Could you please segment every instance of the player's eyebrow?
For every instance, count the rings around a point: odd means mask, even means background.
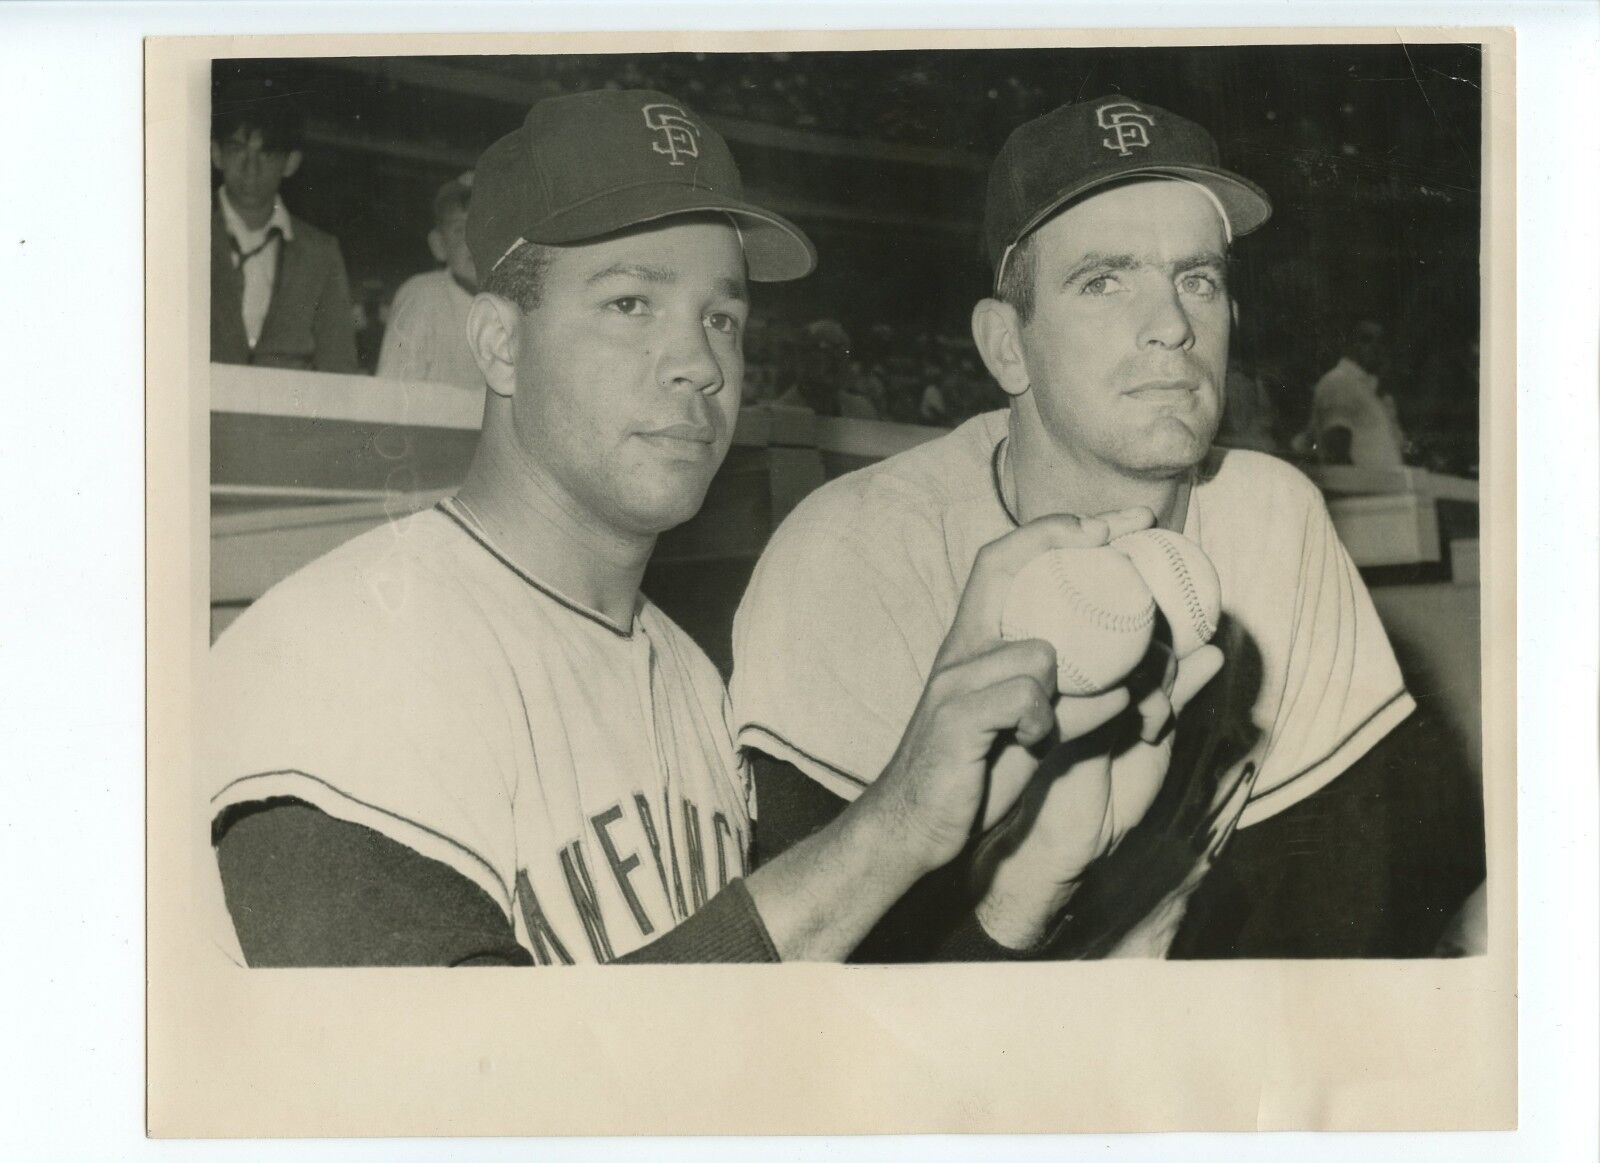
[[[592,285],[612,278],[629,277],[653,284],[670,284],[678,281],[678,273],[668,268],[642,264],[622,263],[615,263],[589,276],[585,283]]]
[[[615,278],[630,278],[656,285],[672,285],[680,282],[680,275],[676,270],[666,267],[621,262],[613,264],[589,276],[586,280],[586,285],[593,285]],[[722,276],[716,281],[715,290],[719,296],[748,303],[749,296],[745,280]]]
[[[1062,281],[1064,285],[1074,283],[1092,270],[1109,271],[1129,270],[1145,264],[1131,254],[1110,254],[1099,252],[1088,252],[1081,259],[1068,273]]]
[[[1062,281],[1064,285],[1071,285],[1092,271],[1116,271],[1131,270],[1150,265],[1162,266],[1170,273],[1208,267],[1226,269],[1228,259],[1221,253],[1211,249],[1191,254],[1165,264],[1152,264],[1145,259],[1129,253],[1111,254],[1090,251],[1071,269]]]
[[[1170,269],[1175,272],[1195,269],[1203,267],[1213,267],[1225,269],[1228,265],[1228,258],[1218,251],[1206,250],[1181,258],[1170,264]]]

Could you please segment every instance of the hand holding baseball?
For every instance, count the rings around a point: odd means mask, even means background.
[[[986,829],[1008,812],[1031,778],[1039,761],[1034,749],[1047,740],[1078,737],[1103,725],[1128,705],[1128,692],[1119,688],[1090,697],[1057,699],[1057,658],[1054,649],[1042,640],[1002,641],[1000,631],[1002,610],[1013,579],[1024,565],[1051,549],[1091,548],[1150,524],[1149,511],[1140,509],[1086,520],[1061,515],[1031,522],[985,547],[978,555],[950,631],[933,666],[929,681],[891,762],[860,801],[887,814],[901,835],[918,846],[932,869],[956,856],[976,829]],[[1001,756],[992,762],[997,743],[1001,744]]]
[[[1000,631],[1006,640],[1044,639],[1057,649],[1059,690],[1064,694],[1093,695],[1122,684],[1148,653],[1158,610],[1169,627],[1174,652],[1180,660],[1195,652],[1218,632],[1222,591],[1215,569],[1197,544],[1181,535],[1154,527],[1116,535],[1108,546],[1055,548],[1040,554],[1017,571],[1004,604]]]
[[[1136,727],[1077,745],[1058,745],[1045,757],[1012,815],[983,842],[977,872],[982,898],[979,917],[994,938],[1017,948],[1042,940],[1047,922],[1063,907],[1088,864],[1110,852],[1148,810],[1165,779],[1173,743],[1171,728],[1176,716],[1222,666],[1222,654],[1208,644],[1220,620],[1220,582],[1199,545],[1167,530],[1144,528],[1117,535],[1106,548],[1049,551],[1020,570],[1006,604],[1002,630],[1008,638],[1042,637],[1056,644],[1060,687],[1064,691],[1100,691],[1126,682],[1139,688]],[[1151,641],[1157,611],[1171,635]]]

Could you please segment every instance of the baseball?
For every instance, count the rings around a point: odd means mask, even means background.
[[[1062,694],[1090,695],[1114,688],[1134,669],[1148,649],[1154,624],[1155,603],[1150,591],[1129,558],[1107,547],[1055,549],[1041,554],[1022,568],[1013,580],[1002,613],[1001,636],[1011,640],[1037,638],[1050,642],[1057,651],[1059,689]]]
[[[1182,535],[1158,528],[1150,528],[1121,537],[1112,543],[1112,548],[1125,555],[1137,569],[1171,627],[1174,651],[1178,658],[1185,657],[1210,641],[1218,629],[1221,606],[1221,588],[1217,572],[1200,546]]]

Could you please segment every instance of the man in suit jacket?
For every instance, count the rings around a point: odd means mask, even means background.
[[[211,359],[220,362],[350,373],[358,371],[348,282],[337,239],[289,213],[278,192],[281,182],[297,170],[301,162],[299,117],[279,102],[218,103],[213,115],[211,152],[213,165],[223,176],[211,221]]]

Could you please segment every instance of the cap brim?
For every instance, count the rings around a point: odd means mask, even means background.
[[[1015,237],[1020,239],[1033,231],[1071,202],[1104,186],[1144,177],[1182,178],[1204,186],[1215,195],[1228,216],[1231,235],[1237,237],[1250,233],[1265,223],[1272,214],[1271,202],[1264,189],[1229,171],[1202,165],[1167,164],[1163,165],[1131,165],[1127,168],[1097,175],[1093,179],[1074,184],[1060,192],[1029,220]]]
[[[649,183],[607,193],[552,216],[524,235],[531,242],[554,245],[568,245],[596,239],[619,231],[690,213],[721,212],[735,218],[751,280],[763,282],[780,282],[802,278],[815,268],[817,259],[813,244],[800,228],[775,213],[709,189],[673,183]]]

